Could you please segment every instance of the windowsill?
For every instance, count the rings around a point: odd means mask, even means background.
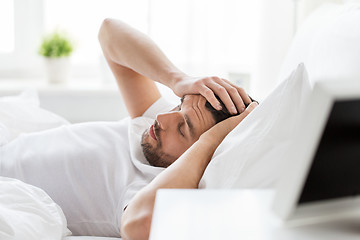
[[[92,121],[116,121],[127,116],[127,112],[116,83],[106,83],[100,80],[87,78],[79,79],[70,79],[67,83],[59,84],[51,84],[44,78],[37,78],[17,79],[0,79],[0,97],[5,96],[12,96],[17,95],[28,89],[35,90],[38,94],[40,107],[63,117],[72,123]]]
[[[29,89],[34,89],[40,92],[48,92],[81,91],[88,92],[86,91],[95,92],[119,92],[115,82],[105,82],[98,79],[77,78],[73,78],[64,83],[50,83],[44,78],[30,78],[26,79],[22,78],[16,78],[12,79],[0,79],[0,89],[1,95],[8,93],[20,92]]]
[[[66,95],[70,94],[72,95],[77,94],[82,96],[87,95],[97,96],[107,94],[105,95],[119,96],[121,95],[115,80],[111,81],[105,81],[101,79],[91,78],[73,78],[69,79],[66,83],[56,84],[50,83],[44,78],[11,78],[7,79],[3,78],[0,78],[0,96],[14,95],[20,93],[25,90],[30,89],[36,90],[39,94],[54,95]],[[165,86],[157,82],[157,86],[160,92],[168,101],[178,104],[179,98],[173,94],[173,92]]]
[[[115,121],[128,116],[127,112],[115,79],[112,81],[104,81],[94,78],[71,78],[68,82],[61,84],[51,84],[44,78],[2,78],[0,81],[0,97],[17,95],[28,89],[35,90],[38,94],[41,107],[63,117],[73,123],[91,121]],[[169,101],[177,105],[180,99],[174,95],[171,90],[160,84],[157,85],[162,95]]]

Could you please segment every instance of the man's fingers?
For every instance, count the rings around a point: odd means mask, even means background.
[[[223,82],[222,85],[214,81],[209,83],[206,85],[221,99],[225,106],[231,114],[235,114],[238,112],[237,109],[236,103],[240,104],[240,105],[240,106],[244,106],[240,98],[240,103],[239,102],[240,95],[237,100],[235,96],[237,92],[237,90],[233,88],[229,85],[228,84]],[[233,96],[236,100],[236,101],[233,100]]]
[[[246,106],[252,102],[250,97],[246,93],[244,89],[239,87],[227,80],[215,76],[211,77],[201,78],[186,84],[183,86],[187,86],[187,90],[183,90],[181,94],[187,94],[191,93],[194,94],[199,93],[206,98],[206,99],[215,109],[220,110],[222,108],[219,101],[215,95],[217,95],[221,100],[230,114],[234,114],[241,113],[245,110]]]
[[[234,88],[236,88],[241,98],[243,103],[246,103],[244,104],[249,105],[252,101],[251,99],[244,89],[240,87],[225,79],[221,79],[226,82]]]
[[[242,121],[246,116],[258,106],[258,103],[256,102],[251,102],[247,108],[246,108],[244,112],[239,115],[235,117],[232,118],[236,118],[238,122],[238,123]]]
[[[251,102],[247,108],[246,109],[244,113],[247,114],[248,114],[258,106],[258,103],[256,102]]]
[[[218,132],[224,133],[225,132],[226,134],[233,130],[251,111],[255,109],[258,105],[255,101],[248,106],[244,112],[239,115],[228,118],[221,122],[216,124],[213,128],[220,129],[222,130]]]
[[[236,108],[239,113],[242,113],[245,109],[248,104],[250,104],[251,100],[250,99],[246,93],[245,90],[237,86],[225,79],[221,79],[222,82],[221,82],[224,87],[225,87],[231,98],[236,107]]]
[[[205,97],[207,101],[211,104],[213,108],[220,111],[222,108],[220,104],[220,103],[215,96],[214,92],[209,88],[205,86],[203,86],[199,91],[200,94]]]
[[[251,98],[249,96],[243,88],[236,86],[235,86],[239,93],[244,103],[247,105],[251,104],[252,102]]]

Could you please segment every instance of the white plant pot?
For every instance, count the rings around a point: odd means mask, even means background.
[[[49,83],[57,83],[55,84],[61,83],[65,83],[69,79],[70,73],[70,58],[68,57],[62,57],[58,58],[45,58],[46,73]]]

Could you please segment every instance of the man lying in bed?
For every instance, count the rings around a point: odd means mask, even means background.
[[[218,77],[190,77],[175,67],[148,37],[119,21],[106,19],[103,23],[99,33],[99,39],[105,56],[115,76],[131,119],[109,123],[81,123],[21,136],[12,142],[0,148],[0,176],[14,177],[44,189],[55,202],[59,204],[67,217],[69,229],[77,235],[120,236],[120,227],[124,238],[135,239],[147,239],[156,190],[160,188],[197,188],[200,179],[216,148],[222,140],[257,104],[252,101],[245,91],[226,80]],[[159,82],[171,88],[175,94],[182,98],[180,106],[175,107],[167,103],[161,96],[154,82]]]

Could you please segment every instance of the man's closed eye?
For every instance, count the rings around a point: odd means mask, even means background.
[[[182,122],[178,124],[178,130],[179,134],[183,137],[185,137],[185,135],[183,131],[184,122]]]

